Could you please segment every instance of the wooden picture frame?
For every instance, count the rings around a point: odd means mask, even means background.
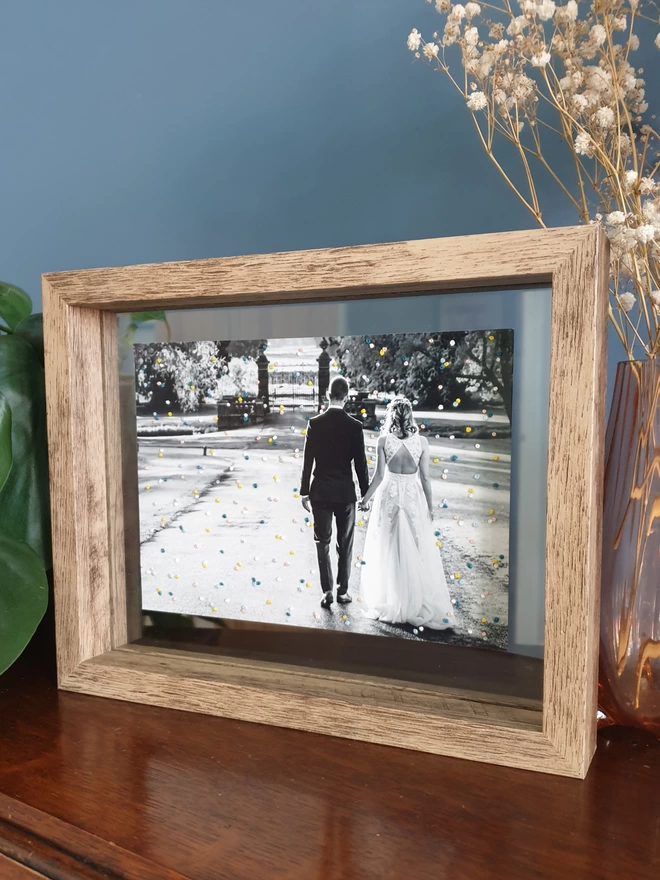
[[[595,746],[602,479],[604,438],[606,331],[609,264],[607,241],[600,227],[592,226],[426,240],[365,246],[44,274],[43,293],[59,687],[66,690],[242,719],[569,776],[585,777]],[[475,693],[294,666],[205,655],[129,644],[126,607],[116,353],[116,313],[124,311],[285,303],[505,288],[550,283],[552,298],[543,706],[531,707],[515,700],[493,702]]]

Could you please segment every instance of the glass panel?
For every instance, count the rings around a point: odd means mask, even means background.
[[[118,315],[122,437],[130,630],[132,640],[443,685],[541,700],[551,289],[535,289],[407,296],[343,302],[172,311],[147,321],[145,313]],[[347,576],[353,603],[320,608],[327,532],[333,521],[342,528],[344,549],[354,536]],[[351,390],[317,425],[315,467],[309,512],[301,504],[303,452],[310,419],[326,409],[328,382],[343,374]],[[351,513],[353,484],[360,498],[360,444],[363,439],[370,479],[381,456],[384,479],[366,511],[357,510],[355,525],[345,527],[343,508]],[[356,451],[351,478],[346,482],[346,450],[355,441]],[[410,402],[388,409],[388,402],[403,395]],[[334,575],[338,571],[333,539],[329,555]],[[433,520],[427,514],[428,493],[432,494]]]

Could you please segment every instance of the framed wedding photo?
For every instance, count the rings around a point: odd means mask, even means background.
[[[606,341],[608,242],[597,227],[579,227],[46,274],[43,289],[59,687],[63,689],[582,778],[595,749],[598,603],[605,387],[601,372]]]

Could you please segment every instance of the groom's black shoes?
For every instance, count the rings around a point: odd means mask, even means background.
[[[342,594],[337,594],[337,602],[342,605],[346,605],[351,603],[353,601],[351,596],[347,592]]]
[[[328,609],[333,603],[333,595],[332,591],[328,591],[324,593],[323,598],[320,603],[322,608]]]

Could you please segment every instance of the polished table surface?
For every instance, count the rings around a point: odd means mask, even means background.
[[[601,732],[592,768],[584,782],[287,730],[56,691],[51,663],[29,654],[0,679],[0,878],[45,877],[69,880],[80,878],[270,880],[394,880],[400,878],[471,880],[546,880],[625,880],[660,877],[660,742],[637,732],[614,729]]]

